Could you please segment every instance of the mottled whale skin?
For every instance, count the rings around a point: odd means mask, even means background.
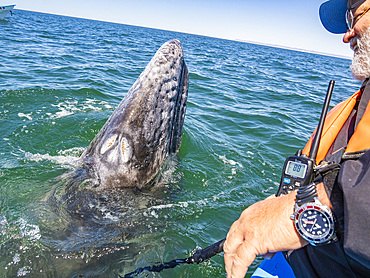
[[[180,148],[188,91],[188,71],[184,59],[183,48],[178,40],[172,40],[167,42],[159,49],[105,124],[81,156],[82,168],[88,170],[90,176],[94,181],[94,187],[102,189],[109,187],[134,187],[141,188],[148,184],[157,174],[166,158],[171,154],[176,154]]]

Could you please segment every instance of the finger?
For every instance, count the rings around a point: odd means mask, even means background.
[[[240,228],[240,221],[235,221],[231,227],[226,237],[226,240],[224,244],[224,252],[227,253],[235,253],[239,246],[243,243],[243,239],[244,237],[242,232]]]
[[[232,226],[233,230],[232,232],[230,228],[230,232],[227,235],[226,240],[223,247],[224,253],[225,268],[227,273],[231,273],[232,263],[233,265],[234,256],[237,251],[239,247],[239,246],[243,244],[243,236],[238,231],[237,226],[238,228],[238,223],[235,222]]]
[[[224,254],[225,269],[226,271],[227,277],[231,277],[229,276],[231,273],[232,267],[234,256],[230,254]]]
[[[253,244],[249,243],[250,242],[245,241],[238,249],[236,253],[233,258],[233,262],[231,270],[231,277],[234,278],[242,278],[246,275],[248,268],[253,262],[256,256],[256,252],[254,250]]]
[[[234,233],[236,229],[238,229],[240,225],[240,220],[236,220],[231,226],[230,228],[227,236],[228,236]]]

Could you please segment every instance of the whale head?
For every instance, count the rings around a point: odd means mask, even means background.
[[[180,148],[188,91],[188,71],[185,63],[183,50],[179,40],[170,40],[159,49],[110,117],[96,136],[81,156],[82,167],[88,169],[93,176],[95,187],[101,188],[110,187],[133,187],[142,188],[156,176],[166,158],[171,154],[176,154]]]

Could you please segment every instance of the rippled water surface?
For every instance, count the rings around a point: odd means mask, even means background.
[[[284,159],[303,147],[318,121],[328,82],[335,78],[336,84],[332,105],[353,93],[360,85],[350,79],[349,60],[263,46],[158,30],[15,10],[14,16],[0,23],[0,277],[118,277],[137,268],[159,262],[188,257],[195,248],[207,246],[225,237],[229,227],[239,216],[240,212],[249,205],[276,192]],[[179,39],[183,45],[190,81],[188,104],[182,143],[178,156],[168,161],[161,179],[155,188],[140,191],[123,189],[82,195],[71,207],[55,200],[63,190],[63,175],[75,166],[79,155],[94,137],[160,46],[169,39]],[[139,277],[225,277],[223,257],[219,255],[199,265],[185,265],[158,273],[145,273]],[[258,258],[248,272],[249,276],[262,260]]]

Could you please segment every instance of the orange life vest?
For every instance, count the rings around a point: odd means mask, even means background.
[[[316,163],[319,164],[326,156],[336,137],[351,113],[356,103],[361,98],[361,91],[359,90],[346,100],[340,103],[330,110],[325,120],[324,126],[316,159]],[[367,105],[365,112],[349,142],[346,148],[346,153],[351,153],[358,152],[363,150],[370,149],[370,105]],[[309,154],[313,138],[317,130],[315,130],[302,152],[307,155]]]

